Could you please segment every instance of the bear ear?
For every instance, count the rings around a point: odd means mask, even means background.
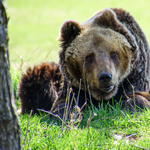
[[[62,25],[61,29],[60,30],[60,35],[58,39],[58,40],[62,42],[62,44],[67,44],[71,42],[75,39],[77,35],[79,35],[81,31],[81,27],[79,23],[75,21],[71,20],[67,20],[69,21],[65,21]]]
[[[121,34],[125,37],[132,47],[133,52],[134,51],[137,49],[137,45],[135,40],[133,36],[129,31],[118,19],[115,13],[112,9],[106,9],[104,10],[95,17],[94,22],[95,23],[104,28],[109,28],[115,31],[120,33]]]
[[[99,14],[98,15],[94,20],[94,24],[95,23],[103,27],[110,28],[114,28],[112,27],[116,26],[117,20],[115,13],[110,9],[106,9],[104,10]]]

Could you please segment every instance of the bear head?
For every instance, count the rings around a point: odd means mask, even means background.
[[[137,46],[134,38],[126,27],[118,20],[116,15],[112,9],[106,9],[96,14],[83,23],[81,24],[75,21],[69,20],[63,23],[62,28],[61,26],[59,41],[61,41],[61,45],[62,49],[59,53],[61,70],[64,78],[64,81],[71,84],[73,86],[78,88],[81,83],[81,88],[84,90],[89,90],[92,96],[98,101],[105,100],[109,99],[117,93],[117,90],[121,82],[130,74],[132,66],[137,56],[136,49],[137,51]]]

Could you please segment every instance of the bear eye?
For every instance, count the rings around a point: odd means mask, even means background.
[[[118,56],[117,52],[112,52],[110,55],[111,59],[116,59]]]
[[[88,63],[93,61],[95,57],[93,53],[88,55],[85,57],[85,62],[89,62]]]

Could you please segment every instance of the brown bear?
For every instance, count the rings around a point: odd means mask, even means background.
[[[136,108],[150,108],[149,102],[150,98],[149,92],[150,88],[150,48],[142,29],[131,15],[122,9],[105,9],[97,13],[86,21],[81,24],[75,21],[69,20],[64,22],[61,28],[60,33],[59,41],[61,41],[61,49],[59,53],[59,57],[60,73],[58,68],[53,70],[57,70],[59,75],[62,73],[63,79],[63,84],[61,89],[61,76],[58,81],[54,72],[52,73],[51,69],[41,72],[41,67],[38,68],[41,73],[35,77],[33,71],[30,75],[31,69],[28,69],[26,74],[23,75],[19,86],[19,94],[22,104],[22,111],[24,112],[33,109],[41,108],[46,110],[50,110],[56,113],[64,114],[64,107],[71,108],[75,105],[82,107],[87,100],[88,104],[92,103],[97,107],[103,99],[103,102],[112,102],[112,97],[117,103],[122,96],[122,109],[128,107],[130,111]],[[55,80],[57,80],[60,86],[55,91]],[[49,70],[49,77],[44,75]],[[40,86],[36,86],[39,81]],[[49,66],[53,68],[55,66]],[[45,85],[51,85],[46,87]],[[69,89],[72,88],[69,93]]]
[[[53,62],[47,63],[48,62],[44,62],[39,65],[34,66],[33,68],[29,67],[26,72],[26,73],[22,75],[19,85],[18,94],[21,100],[21,110],[17,111],[22,114],[26,112],[29,113],[32,109],[34,113],[39,113],[39,111],[37,109],[37,108],[46,110],[50,110],[50,109],[52,106],[55,99],[57,99],[60,94],[63,80],[62,79],[62,74],[60,73],[59,64],[57,64]]]

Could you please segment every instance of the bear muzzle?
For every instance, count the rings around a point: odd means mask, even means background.
[[[112,79],[112,75],[111,74],[107,72],[104,72],[100,74],[98,78],[101,83],[104,84],[108,84]]]
[[[102,91],[107,93],[111,91],[112,89],[113,91],[114,85],[111,85],[112,75],[108,72],[104,72],[102,73],[98,76],[98,80],[99,80],[102,86],[101,89]]]

